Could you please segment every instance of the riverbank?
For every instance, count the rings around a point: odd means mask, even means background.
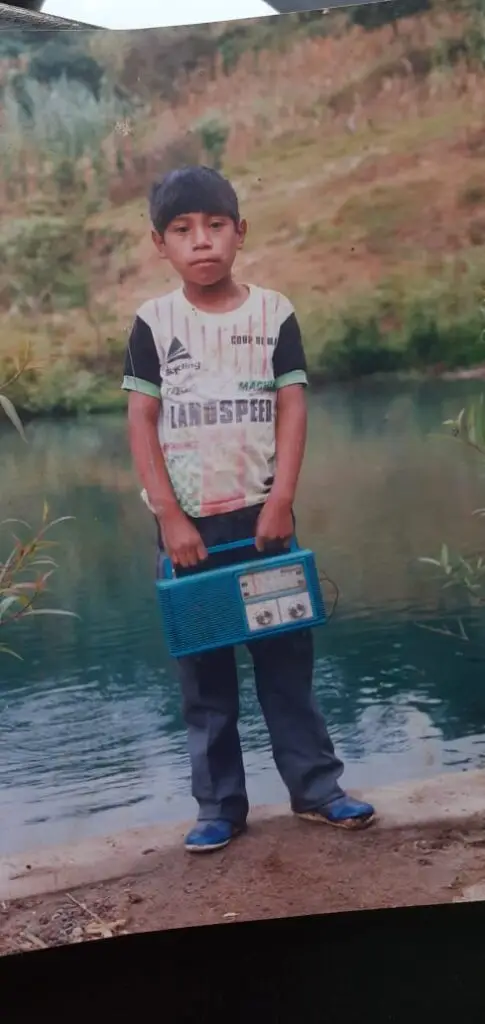
[[[293,818],[283,807],[258,808],[252,815],[250,831],[228,849],[207,857],[190,857],[180,848],[186,825],[151,828],[81,843],[74,847],[55,848],[3,859],[0,863],[0,954],[134,932],[319,913],[451,902],[485,897],[485,771],[444,775],[433,780],[384,788],[365,794],[377,804],[379,824],[369,831],[355,834],[313,826]]]
[[[234,184],[249,224],[248,242],[237,261],[238,277],[287,294],[297,310],[312,378],[349,382],[375,372],[453,371],[485,362],[482,303],[485,244],[484,133],[481,119],[485,78],[476,50],[475,13],[458,11],[450,0],[431,10],[368,30],[341,13],[317,20],[277,19],[285,50],[268,38],[265,20],[233,26],[202,27],[189,37],[180,29],[151,42],[146,54],[140,41],[128,62],[147,71],[128,84],[119,59],[119,47],[104,46],[102,56],[89,32],[66,60],[66,66],[96,67],[103,89],[73,94],[70,82],[37,83],[38,59],[30,49],[19,71],[24,89],[32,89],[30,116],[42,126],[35,137],[18,130],[26,114],[14,89],[4,110],[9,152],[8,192],[3,197],[2,285],[0,291],[0,382],[14,375],[18,358],[28,349],[33,366],[8,393],[17,408],[52,416],[118,407],[111,391],[122,373],[125,345],[135,312],[149,296],[168,293],[178,281],[166,263],[162,266],[151,240],[145,198],[154,176],[187,163],[217,163]],[[191,67],[181,77],[157,78],[167,59],[166,45],[176,65]],[[134,106],[118,118],[113,115],[122,94]],[[69,132],[59,124],[60,95]],[[87,102],[92,103],[92,118],[84,117]],[[58,139],[54,163],[51,138]]]
[[[309,371],[309,379],[311,390],[317,392],[327,386],[337,385],[345,387],[353,387],[379,385],[400,385],[404,387],[419,385],[431,381],[443,381],[447,382],[462,381],[485,381],[485,363],[480,363],[475,366],[453,369],[448,369],[441,367],[430,367],[427,371],[411,370],[406,372],[372,373],[361,376],[340,379],[327,375],[320,371]],[[72,400],[67,406],[60,400],[58,405],[51,405],[34,407],[17,402],[16,409],[24,423],[46,419],[71,420],[79,417],[111,415],[125,411],[127,403],[127,394],[117,386],[110,389],[105,387],[99,394],[95,391],[88,400],[82,395],[78,403]]]

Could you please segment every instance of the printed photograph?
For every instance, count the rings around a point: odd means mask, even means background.
[[[156,929],[485,898],[485,537],[485,9],[482,0],[392,0],[382,3],[215,24],[130,32],[11,28],[0,39],[0,715],[0,951],[5,954]]]

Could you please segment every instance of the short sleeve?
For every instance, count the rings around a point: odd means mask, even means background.
[[[160,399],[161,377],[161,367],[151,328],[141,317],[137,315],[132,328],[126,351],[122,389],[137,392]]]
[[[299,384],[306,386],[308,382],[307,373],[307,367],[300,328],[295,314],[292,310],[281,325],[273,356],[273,369],[276,387],[278,389],[294,384]]]

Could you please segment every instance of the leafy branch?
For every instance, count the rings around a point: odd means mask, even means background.
[[[0,383],[0,406],[17,431],[25,442],[27,441],[23,425],[13,403],[5,393],[7,389],[13,386],[26,371],[32,368],[31,353],[30,346],[27,346],[22,359],[19,359],[16,363],[14,371],[5,381]]]
[[[469,605],[473,607],[485,607],[485,554],[470,558],[465,558],[460,555],[451,555],[448,546],[444,543],[438,558],[422,557],[419,562],[439,569],[439,578],[443,581],[441,587],[442,591],[453,589],[464,591]],[[460,411],[457,419],[445,421],[444,426],[450,428],[452,437],[478,454],[481,458],[485,458],[485,398],[483,394],[479,399]],[[458,618],[458,633],[446,629],[432,629],[434,631],[466,641],[469,639],[464,628],[462,620]],[[485,518],[485,508],[478,508],[471,514],[476,517]],[[420,628],[431,629],[427,625]]]
[[[485,457],[485,402],[484,395],[481,395],[477,402],[471,403],[468,407],[461,410],[457,418],[445,421],[444,426],[451,428],[452,436],[480,454]]]
[[[41,527],[35,534],[30,525],[22,520],[6,519],[0,525],[15,524],[22,525],[29,531],[30,539],[23,541],[14,535],[14,546],[7,558],[0,566],[0,628],[15,623],[32,615],[61,615],[75,617],[74,613],[55,608],[37,607],[38,599],[46,592],[48,580],[59,566],[48,552],[58,543],[46,538],[47,533],[61,523],[69,520],[74,517],[62,517],[48,522],[49,507],[45,502]],[[7,653],[22,660],[20,656],[5,645],[0,643],[0,652]]]
[[[36,615],[58,615],[77,617],[74,613],[60,609],[38,606],[39,598],[46,592],[48,581],[58,567],[49,551],[58,544],[47,536],[49,532],[60,524],[73,518],[69,516],[49,521],[49,505],[44,501],[43,513],[40,527],[35,533],[29,523],[18,519],[7,519],[0,523],[0,527],[15,525],[24,527],[30,535],[26,541],[14,534],[14,545],[4,562],[0,562],[0,628],[11,625],[22,619]],[[26,443],[27,441],[23,425],[14,405],[5,393],[5,389],[15,383],[26,370],[31,367],[29,350],[8,380],[0,385],[0,407]],[[8,654],[20,660],[21,656],[5,644],[0,642],[0,653]]]

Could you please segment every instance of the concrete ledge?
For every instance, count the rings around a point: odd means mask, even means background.
[[[41,849],[0,859],[0,900],[21,899],[65,890],[152,871],[156,868],[162,856],[179,846],[188,827],[186,823],[167,826],[162,825],[127,831],[118,835],[86,840],[74,845]],[[375,805],[379,816],[378,828],[400,828],[466,823],[479,826],[485,822],[485,770],[442,775],[430,780],[384,787],[362,794]],[[288,816],[288,806],[259,806],[252,811],[251,821],[258,822]]]

